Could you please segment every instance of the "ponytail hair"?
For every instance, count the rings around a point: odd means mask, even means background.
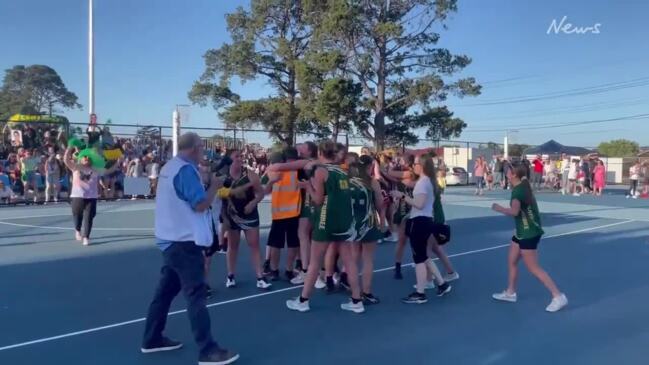
[[[513,172],[516,177],[521,180],[520,184],[524,192],[524,199],[523,203],[528,206],[535,203],[535,198],[533,194],[533,190],[531,185],[527,177],[527,169],[524,165],[520,164],[515,166]]]
[[[367,189],[372,187],[372,179],[371,175],[367,171],[374,161],[372,157],[367,155],[363,155],[356,161],[358,162],[354,164],[356,168],[354,172],[355,176],[360,179]]]
[[[433,186],[435,194],[440,191],[440,187],[438,186],[437,179],[437,170],[434,164],[432,157],[429,155],[420,155],[419,159],[423,172],[423,174],[429,178]]]

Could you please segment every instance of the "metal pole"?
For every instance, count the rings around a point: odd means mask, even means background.
[[[95,114],[95,90],[94,67],[94,19],[93,4],[93,0],[89,0],[89,13],[88,46],[88,58],[89,94],[89,114]]]
[[[176,108],[172,114],[172,143],[173,149],[172,149],[174,158],[177,155],[178,151],[178,140],[180,133],[180,116],[178,111]]]

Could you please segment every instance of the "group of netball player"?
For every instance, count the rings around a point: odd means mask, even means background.
[[[367,305],[380,303],[372,291],[373,262],[377,243],[392,236],[391,231],[397,234],[394,273],[395,279],[402,279],[401,265],[406,243],[410,242],[416,277],[415,290],[401,300],[405,303],[418,304],[427,302],[426,290],[435,289],[437,296],[444,296],[452,290],[449,282],[460,279],[442,246],[450,240],[450,228],[445,224],[438,176],[432,155],[374,156],[365,148],[360,155],[348,152],[344,145],[331,141],[325,141],[318,144],[307,142],[285,151],[286,159],[274,159],[263,178],[245,168],[239,151],[227,151],[229,166],[225,166],[224,192],[219,194],[224,202],[213,205],[215,232],[220,232],[219,243],[227,242],[227,288],[236,286],[235,274],[240,238],[242,231],[251,250],[251,259],[257,278],[257,287],[264,290],[271,286],[269,278],[278,279],[277,251],[267,250],[265,266],[261,261],[258,204],[285,173],[297,171],[300,209],[294,220],[284,222],[281,232],[289,248],[286,277],[294,285],[304,285],[300,296],[285,302],[289,309],[301,312],[309,311],[314,288],[332,291],[340,287],[352,293],[349,301],[341,304],[341,309],[361,314]],[[525,223],[518,224],[510,252],[510,281],[506,291],[494,295],[494,299],[515,302],[516,265],[521,256],[532,273],[540,279],[553,294],[552,311],[560,310],[568,302],[536,260],[536,247],[542,233],[537,207],[530,190],[520,188],[517,199],[524,201],[509,208],[494,206],[497,211],[516,217],[523,216]],[[439,258],[444,270],[443,275],[433,260],[433,255]],[[210,254],[225,247],[216,245],[205,261],[207,268]],[[283,242],[279,246],[269,241],[269,247],[282,248]],[[280,229],[274,220],[271,231]],[[534,223],[534,232],[530,231],[530,222]],[[271,232],[270,236],[275,240],[278,234]]]

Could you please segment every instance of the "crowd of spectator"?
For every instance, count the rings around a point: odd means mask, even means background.
[[[70,172],[62,161],[68,141],[64,127],[24,123],[20,125],[5,126],[3,139],[0,144],[0,202],[5,203],[44,203],[57,202],[68,197],[70,188]],[[137,136],[125,138],[114,136],[108,126],[89,125],[83,136],[76,136],[89,145],[99,144],[111,149],[119,149],[123,155],[122,166],[113,173],[100,179],[99,195],[103,199],[139,198],[132,196],[125,196],[124,187],[125,178],[148,178],[150,182],[150,193],[140,197],[149,198],[154,196],[160,167],[172,156],[172,141]],[[268,165],[267,150],[258,145],[244,145],[243,150],[244,162],[248,168],[262,175]],[[225,152],[218,145],[206,151],[205,162],[211,165],[217,165]],[[108,160],[106,168],[112,167],[116,160]]]
[[[557,158],[545,157],[538,155],[531,159],[522,159],[522,164],[526,167],[527,175],[532,187],[538,191],[543,190],[553,190],[566,195],[579,196],[583,194],[592,194],[600,197],[606,185],[606,168],[602,160],[593,155],[589,155],[576,158],[564,154]],[[483,156],[479,157],[474,164],[474,174],[477,186],[476,194],[482,194],[482,187],[491,190],[497,187],[508,190],[507,172],[512,169],[512,160],[496,155],[488,165]],[[646,166],[642,167],[638,162],[638,172],[635,177],[646,176],[649,181],[649,170]],[[631,182],[635,176],[631,173]],[[632,193],[628,196],[636,196]]]

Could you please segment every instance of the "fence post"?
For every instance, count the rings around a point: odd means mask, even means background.
[[[470,170],[469,166],[470,162],[470,158],[469,155],[471,151],[469,142],[466,142],[466,157],[467,175],[467,180],[466,184],[469,185],[470,181],[470,174],[469,170]]]

